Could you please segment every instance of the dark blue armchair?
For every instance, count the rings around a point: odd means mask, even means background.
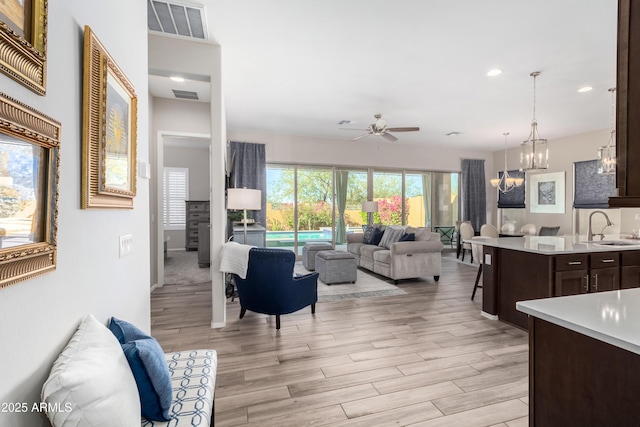
[[[293,278],[295,255],[291,250],[264,248],[253,248],[249,251],[248,270],[245,280],[234,274],[235,282],[241,307],[240,318],[244,317],[246,310],[276,316],[276,329],[280,330],[280,315],[295,312],[311,304],[311,311],[315,314],[315,304],[317,300],[317,285],[318,273],[313,273]]]

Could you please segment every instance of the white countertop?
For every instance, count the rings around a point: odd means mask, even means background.
[[[571,296],[549,298],[516,302],[517,310],[538,318],[635,353],[640,355],[640,288],[616,291],[602,292]]]
[[[587,242],[587,236],[569,235],[567,236],[536,236],[514,237],[492,238],[479,238],[468,240],[477,243],[489,246],[522,251],[549,255],[565,253],[575,253],[632,250],[640,250],[640,240],[622,239],[616,236],[608,237],[602,241]],[[608,242],[620,242],[627,243],[627,245],[617,245],[609,246],[602,244]]]

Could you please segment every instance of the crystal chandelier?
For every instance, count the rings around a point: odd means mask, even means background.
[[[524,182],[524,178],[514,178],[509,175],[507,165],[507,137],[510,133],[506,132],[503,134],[505,138],[504,159],[504,170],[502,174],[499,178],[495,178],[490,180],[491,185],[496,188],[503,193],[507,193],[517,187],[520,187]]]
[[[546,139],[540,139],[537,129],[536,111],[535,109],[536,101],[536,77],[541,73],[536,71],[530,74],[533,78],[533,119],[531,125],[531,130],[528,139],[521,144],[520,170],[525,171],[533,171],[546,170],[548,167],[548,159],[549,155],[548,150],[548,143]]]
[[[599,147],[598,152],[597,170],[598,174],[614,174],[616,170],[616,139],[615,135],[616,131],[615,126],[615,94],[616,88],[611,88],[607,90],[611,93],[612,102],[611,103],[612,114],[611,121],[611,128],[609,140],[607,145]]]

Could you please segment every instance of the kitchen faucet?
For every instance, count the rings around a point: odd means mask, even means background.
[[[605,212],[600,210],[599,210],[592,212],[589,216],[589,221],[588,232],[587,241],[592,241],[593,239],[594,234],[592,231],[592,216],[597,213],[603,214],[606,219],[607,224],[603,228],[600,233],[595,233],[596,235],[600,235],[600,240],[604,240],[604,234],[601,232],[608,226],[614,225],[613,224]]]

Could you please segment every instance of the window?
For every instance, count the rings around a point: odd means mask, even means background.
[[[188,198],[189,191],[188,187],[189,175],[189,168],[164,167],[163,192],[163,206],[164,226],[165,230],[184,230],[186,226],[185,202]]]

